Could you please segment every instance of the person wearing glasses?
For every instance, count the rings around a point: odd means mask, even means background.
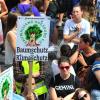
[[[54,77],[52,77],[49,85],[50,87],[49,94],[50,92],[50,100],[64,100],[62,99],[66,98],[66,96],[74,92],[76,88],[79,88],[80,86],[80,82],[78,78],[78,77],[75,76],[70,73],[70,69],[69,71],[71,65],[70,62],[69,58],[64,56],[61,56],[58,60],[58,65],[60,72],[60,74],[58,74]]]

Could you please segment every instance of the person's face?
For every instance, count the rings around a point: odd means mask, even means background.
[[[77,21],[78,20],[82,18],[82,16],[83,12],[82,12],[80,7],[74,7],[72,13],[73,20]]]
[[[67,62],[61,62],[61,65],[60,63],[59,67],[61,74],[62,74],[66,75],[69,74],[70,64]]]
[[[90,95],[84,91],[81,91],[78,96],[79,100],[90,100]]]
[[[83,38],[80,38],[79,49],[82,50],[86,49],[87,48],[87,44],[81,39]]]

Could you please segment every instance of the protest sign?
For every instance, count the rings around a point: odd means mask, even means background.
[[[25,100],[25,98],[17,94],[13,93],[13,100]]]
[[[0,100],[12,100],[13,90],[13,67],[11,67],[9,68],[3,72],[1,73],[0,74]]]
[[[32,88],[31,82],[32,84],[32,66],[35,66],[33,65],[32,65],[32,61],[36,60],[39,61],[47,61],[48,59],[48,52],[49,40],[50,24],[50,19],[49,21],[48,17],[42,17],[26,16],[19,16],[17,22],[17,32],[16,36],[17,34],[16,49],[16,61],[21,61],[25,60],[29,61],[29,79],[28,83],[30,83],[28,87],[28,92],[30,96]]]
[[[24,16],[20,16],[18,17],[17,26],[17,35],[16,50],[16,61],[20,61],[25,60],[31,61],[35,60],[44,61],[48,60],[48,54],[49,38],[50,22],[50,21],[47,17],[41,18],[43,17],[38,17]]]

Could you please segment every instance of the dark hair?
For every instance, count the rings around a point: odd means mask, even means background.
[[[41,13],[42,12],[44,11],[43,5],[43,1],[41,0],[39,0],[35,2],[35,5]]]
[[[26,12],[21,16],[29,16],[34,15],[32,12],[28,11]]]
[[[16,24],[17,19],[17,15],[12,13],[9,13],[7,19],[7,26],[6,33],[12,29]]]
[[[80,5],[83,6],[87,6],[92,7],[93,5],[93,0],[80,0]],[[96,4],[96,1],[95,2]]]
[[[78,7],[82,10],[81,6],[79,3],[75,5],[74,4],[73,8]]]
[[[72,53],[71,51],[72,51],[69,45],[65,44],[63,44],[60,49],[61,55],[63,56],[70,57]]]
[[[75,93],[72,98],[72,99],[77,100],[79,100],[78,96],[81,91],[85,91],[88,95],[89,93],[86,89],[82,88],[78,88],[75,92]]]
[[[97,6],[93,4],[93,0],[81,0],[80,3],[81,6],[83,11],[87,11],[90,17],[89,19],[91,23],[91,18],[95,18],[96,14],[96,7],[94,6]],[[95,3],[96,5],[96,0]]]
[[[94,42],[92,38],[89,34],[83,34],[83,36],[82,34],[80,38],[86,43],[89,43],[89,46],[92,46]]]
[[[58,65],[62,64],[60,63],[63,62],[68,62],[70,65],[70,61],[69,58],[65,56],[61,56],[58,60]]]

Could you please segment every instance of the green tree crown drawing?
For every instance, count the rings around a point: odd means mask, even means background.
[[[3,99],[4,97],[5,93],[4,95],[6,89],[6,94],[8,94],[9,89],[9,85],[10,85],[7,79],[6,79],[2,86],[2,90],[1,91]]]
[[[38,25],[36,24],[32,25],[34,26],[29,26],[27,30],[25,32],[26,40],[29,40],[31,38],[31,34],[35,34],[35,40],[39,39],[42,35],[42,31]]]

